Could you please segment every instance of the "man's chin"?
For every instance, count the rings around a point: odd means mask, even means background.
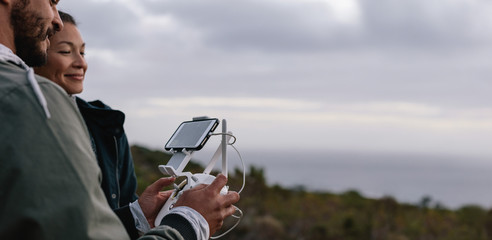
[[[46,64],[47,62],[47,49],[49,48],[50,44],[49,40],[45,40],[45,41],[40,42],[36,51],[34,52],[32,52],[32,55],[27,59],[29,60],[25,62],[30,66],[33,67],[40,67]]]
[[[43,52],[38,52],[34,55],[32,55],[27,59],[24,60],[28,66],[33,67],[39,67],[44,66],[47,62],[47,55],[46,51],[41,51]]]

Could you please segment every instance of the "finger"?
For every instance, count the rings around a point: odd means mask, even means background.
[[[207,187],[209,185],[204,184],[200,184],[195,186],[192,188],[188,190],[190,191],[195,191],[203,189]]]
[[[220,221],[217,225],[216,230],[220,230],[222,227],[224,222],[222,221]]]
[[[152,191],[150,192],[156,193],[160,192],[164,187],[168,186],[174,182],[176,178],[172,177],[168,177],[170,178],[161,178],[156,181],[147,187],[147,190]]]
[[[175,190],[167,190],[169,191],[165,191],[159,192],[159,194],[161,198],[165,198],[166,199],[170,197],[174,191]]]
[[[230,206],[229,207],[225,209],[225,217],[223,218],[233,215],[236,211],[236,207],[232,205]]]
[[[226,195],[222,196],[224,197],[224,205],[231,205],[239,201],[240,197],[238,193],[233,191],[229,191]]]
[[[223,225],[223,221],[219,221],[213,226],[214,227],[210,229],[210,237],[217,231],[221,229]]]
[[[219,194],[222,188],[226,185],[227,181],[227,179],[223,174],[219,174],[212,183],[208,186],[215,194]]]

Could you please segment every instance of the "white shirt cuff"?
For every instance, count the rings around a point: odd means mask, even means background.
[[[129,204],[130,210],[133,216],[135,224],[136,229],[141,232],[144,233],[148,232],[150,230],[150,226],[138,202],[138,200],[135,200],[135,201]]]
[[[205,240],[209,239],[209,236],[210,232],[208,223],[202,215],[195,210],[189,207],[185,206],[180,206],[171,209],[168,214],[177,214],[183,217],[189,221],[195,231],[198,240]]]

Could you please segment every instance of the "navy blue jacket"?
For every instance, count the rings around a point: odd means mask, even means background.
[[[125,116],[123,112],[112,109],[99,100],[90,102],[87,102],[82,99],[77,97],[76,102],[81,114],[84,119],[90,133],[91,139],[92,147],[97,157],[98,163],[102,173],[102,181],[101,186],[108,202],[125,226],[132,239],[138,237],[138,233],[135,227],[134,221],[128,205],[139,197],[136,195],[137,182],[133,162],[127,138],[123,126]]]

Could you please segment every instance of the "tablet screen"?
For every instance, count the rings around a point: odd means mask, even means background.
[[[165,147],[167,150],[174,149],[178,150],[179,149],[198,150],[202,148],[208,138],[210,132],[214,130],[218,123],[218,119],[206,119],[208,120],[192,121],[184,122],[180,125],[171,138],[167,143]]]

